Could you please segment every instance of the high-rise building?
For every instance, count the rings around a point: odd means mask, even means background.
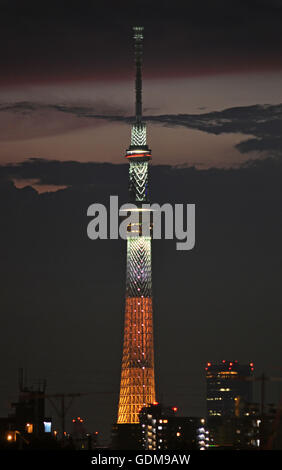
[[[251,376],[254,369],[254,364],[243,365],[239,364],[237,360],[231,361],[224,360],[218,363],[212,362],[208,362],[206,366],[207,406],[207,417],[216,416],[233,416],[240,401],[241,402],[250,403],[252,400],[252,383]]]
[[[205,369],[206,370],[207,402],[207,422],[210,433],[210,443],[211,447],[221,448],[239,448],[246,445],[246,438],[243,439],[243,433],[242,429],[248,428],[253,436],[257,433],[256,424],[256,420],[249,419],[250,413],[245,414],[244,410],[250,406],[252,399],[252,373],[254,369],[254,365],[252,362],[246,365],[239,364],[237,360],[231,361],[223,360],[220,362],[208,362]],[[257,445],[255,436],[253,437],[251,445]]]
[[[142,449],[151,451],[158,450],[164,451],[167,450],[207,450],[209,443],[209,432],[206,428],[206,422],[205,418],[177,416],[177,407],[166,407],[159,403],[155,403],[147,407],[142,408],[140,415],[140,423],[142,435]]]
[[[143,27],[134,27],[134,45],[136,70],[135,91],[136,102],[135,113],[135,120],[131,129],[131,143],[126,152],[126,157],[129,163],[129,183],[130,203],[134,203],[139,214],[139,221],[135,224],[128,226],[127,241],[126,296],[125,305],[124,333],[120,388],[117,424],[137,424],[139,420],[138,415],[141,408],[155,401],[154,357],[152,291],[151,256],[151,227],[144,233],[142,222],[142,203],[148,203],[148,169],[151,153],[146,141],[146,125],[142,120],[142,64],[143,42]]]

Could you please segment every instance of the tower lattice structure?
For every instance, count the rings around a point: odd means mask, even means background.
[[[143,27],[133,27],[136,72],[135,89],[135,121],[131,128],[131,143],[126,152],[126,157],[129,162],[129,188],[130,202],[137,206],[139,213],[139,222],[130,226],[127,235],[126,291],[123,348],[117,424],[139,423],[138,415],[142,407],[155,402],[154,346],[153,329],[152,284],[151,255],[151,233],[150,228],[143,236],[142,225],[142,203],[149,203],[148,186],[148,168],[151,157],[151,152],[147,145],[146,132],[146,125],[142,120],[142,66],[143,44]]]

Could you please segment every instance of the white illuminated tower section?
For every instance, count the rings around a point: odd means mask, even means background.
[[[127,239],[127,257],[126,292],[123,347],[118,415],[117,424],[139,423],[138,414],[142,407],[153,403],[155,399],[154,352],[153,328],[152,289],[151,258],[151,231],[143,236],[141,217],[139,222],[130,226]],[[148,166],[151,156],[151,152],[147,145],[146,138],[146,125],[142,120],[142,63],[143,41],[143,27],[133,27],[136,74],[136,98],[135,121],[131,129],[131,143],[126,152],[126,157],[129,162],[129,184],[130,202],[139,207],[144,203],[148,203]],[[140,236],[134,236],[137,230]]]

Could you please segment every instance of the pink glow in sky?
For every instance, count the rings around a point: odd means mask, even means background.
[[[122,163],[124,151],[129,142],[130,125],[123,122],[114,122],[85,116],[85,112],[78,116],[77,110],[81,107],[94,114],[105,116],[109,115],[128,116],[133,115],[134,105],[134,83],[130,76],[130,80],[103,82],[102,81],[32,85],[24,85],[20,87],[0,87],[1,110],[0,115],[0,155],[1,163],[18,162],[33,157],[62,160],[92,161]],[[257,104],[273,104],[281,102],[282,94],[281,87],[282,71],[257,73],[178,78],[145,79],[143,85],[143,99],[144,115],[183,114],[201,114],[233,107],[247,106]],[[184,164],[205,167],[215,166],[220,167],[237,165],[249,158],[249,154],[242,154],[233,146],[242,140],[242,134],[232,133],[216,135],[179,126],[169,127],[155,123],[148,123],[148,139],[153,152],[153,164]],[[58,111],[58,106],[65,106],[69,112]]]

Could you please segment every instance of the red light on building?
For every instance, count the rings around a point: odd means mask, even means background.
[[[153,401],[153,405],[158,405],[159,403],[155,401],[154,403]]]
[[[177,407],[173,407],[172,409],[175,413],[178,409]]]
[[[211,365],[210,361],[209,363],[208,361],[207,366],[210,367]]]

